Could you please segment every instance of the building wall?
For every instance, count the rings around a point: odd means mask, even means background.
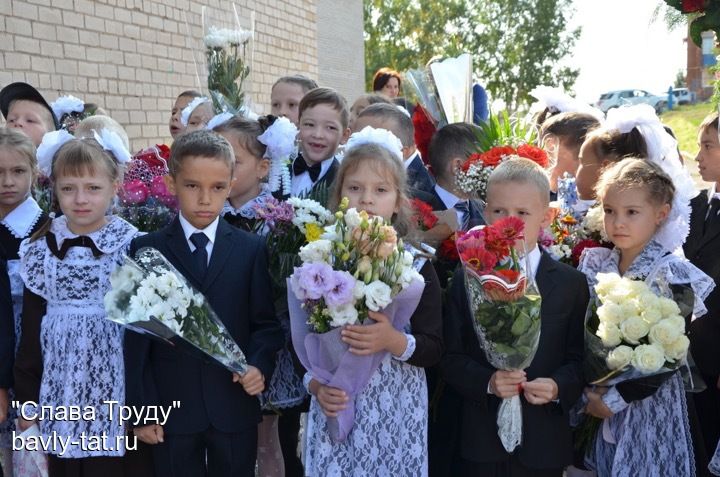
[[[0,0],[0,87],[14,81],[25,81],[36,86],[50,102],[61,94],[71,94],[102,106],[114,118],[126,127],[134,150],[158,142],[170,142],[167,122],[172,103],[179,92],[205,84],[206,72],[196,73],[195,63],[202,64],[202,5],[206,5],[206,25],[229,27],[234,25],[232,3],[226,0],[26,0]],[[314,78],[327,76],[320,70],[317,5],[316,0],[235,0],[242,28],[250,28],[251,11],[255,12],[255,43],[249,92],[258,112],[268,112],[270,89],[275,79],[285,74],[302,73]],[[343,22],[344,28],[362,32],[362,2],[358,0],[338,3],[353,3],[353,17]],[[323,82],[331,86],[345,87],[345,83]],[[351,75],[363,78],[363,69]],[[328,80],[336,81],[337,76],[327,75]],[[353,68],[358,68],[353,56]]]
[[[319,83],[325,85],[331,85],[344,95],[350,104],[360,95],[365,92],[364,75],[365,77],[364,56],[363,17],[363,0],[317,0]]]

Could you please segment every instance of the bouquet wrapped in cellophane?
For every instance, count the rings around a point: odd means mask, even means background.
[[[372,322],[368,315],[369,310],[385,314],[397,330],[404,330],[418,305],[424,288],[424,279],[413,267],[413,255],[405,250],[393,227],[380,217],[370,216],[365,212],[347,208],[349,200],[343,199],[334,224],[327,227],[324,234],[300,249],[301,266],[297,267],[289,280],[288,298],[293,345],[301,362],[320,383],[342,389],[351,397],[346,409],[340,412],[337,418],[328,418],[328,428],[331,438],[336,442],[341,442],[347,437],[354,423],[354,398],[365,386],[386,355],[385,351],[366,356],[354,355],[341,339],[342,326]]]
[[[534,358],[539,343],[541,323],[540,318],[541,299],[532,274],[527,272],[529,268],[524,251],[516,249],[518,241],[522,244],[523,221],[514,217],[507,217],[487,226],[472,229],[457,239],[458,253],[465,272],[465,284],[474,326],[478,339],[488,361],[495,368],[508,371],[522,370],[528,367]],[[500,440],[507,451],[511,452],[520,444],[522,436],[522,413],[520,397],[515,396],[503,400],[498,411],[497,421]]]
[[[210,306],[206,298],[191,286],[187,281],[159,251],[148,246],[138,251],[134,259],[126,257],[123,265],[115,269],[110,278],[112,289],[103,297],[108,319],[133,331],[150,336],[177,347],[187,353],[204,358],[209,357],[229,370],[241,374],[246,373],[247,363],[245,355]]]

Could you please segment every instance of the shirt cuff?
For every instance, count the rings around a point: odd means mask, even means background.
[[[313,376],[309,371],[304,374],[303,379],[303,384],[309,395],[310,393],[311,395],[309,386],[312,379],[313,379]]]
[[[405,334],[407,342],[406,348],[404,352],[399,356],[392,356],[397,360],[405,362],[412,356],[416,348],[416,341],[415,337],[411,334]]]
[[[615,386],[612,386],[606,394],[602,396],[602,400],[604,403],[610,410],[613,414],[617,414],[627,408],[629,405],[622,397]]]

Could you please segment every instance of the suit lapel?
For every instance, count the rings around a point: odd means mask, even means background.
[[[219,221],[208,269],[202,284],[201,292],[205,292],[216,278],[222,270],[232,249],[233,245],[231,239],[232,231],[231,226],[222,217]]]
[[[556,284],[555,277],[555,272],[557,269],[557,264],[547,253],[543,252],[542,253],[535,279],[537,286],[543,301],[544,302],[549,299]]]
[[[332,184],[335,178],[339,164],[338,160],[335,158],[333,158],[332,162],[326,173],[313,185],[313,188],[320,186],[322,184],[326,183],[329,189]]]
[[[167,247],[169,251],[176,259],[176,268],[180,269],[191,281],[194,286],[198,288],[202,281],[195,267],[190,265],[194,263],[194,259],[192,255],[179,219],[176,217],[171,225],[166,229],[167,239]]]

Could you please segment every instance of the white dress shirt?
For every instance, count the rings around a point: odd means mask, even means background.
[[[179,220],[191,252],[194,252],[196,248],[190,239],[193,234],[199,232],[205,234],[209,240],[206,246],[207,255],[209,264],[213,248],[219,221],[219,217],[218,217],[204,229],[198,229],[191,225],[183,216],[181,211],[179,214]]]
[[[458,197],[452,193],[441,187],[440,185],[436,184],[435,186],[435,190],[437,194],[440,198],[447,209],[454,209],[455,205],[459,202],[465,200]],[[462,227],[464,217],[462,211],[456,210],[457,220],[458,225]]]

